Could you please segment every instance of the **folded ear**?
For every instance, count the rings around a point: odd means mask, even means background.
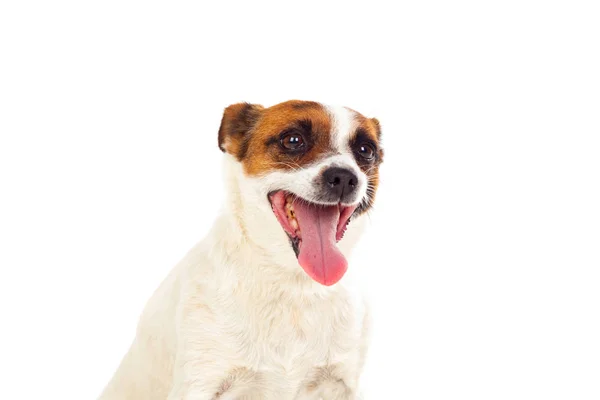
[[[241,160],[244,156],[247,149],[249,136],[253,128],[259,120],[264,107],[260,105],[245,103],[239,103],[228,106],[225,110],[222,119],[218,134],[219,149],[230,154]]]
[[[381,141],[381,134],[382,136],[381,129],[381,125],[378,119],[374,118],[370,118],[370,119],[373,124],[374,125],[378,141]],[[383,148],[379,147],[379,162],[382,162],[384,157],[384,152]]]
[[[379,120],[375,118],[370,118],[370,119],[375,127],[378,139],[382,138],[381,137],[381,126]]]

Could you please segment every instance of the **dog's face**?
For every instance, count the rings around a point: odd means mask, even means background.
[[[278,250],[283,238],[289,256],[293,256],[311,278],[324,285],[332,285],[341,279],[347,268],[346,258],[336,244],[342,239],[348,225],[372,207],[379,180],[378,169],[383,157],[380,141],[381,135],[379,123],[376,119],[365,117],[351,109],[328,107],[316,102],[300,101],[289,101],[269,108],[245,103],[231,105],[225,109],[219,133],[219,148],[230,155],[241,165],[240,198],[247,217],[249,234],[262,245]],[[279,226],[273,229],[275,220]]]

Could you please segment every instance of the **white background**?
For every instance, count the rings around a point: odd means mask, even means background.
[[[3,1],[0,7],[0,399],[95,399],[132,341],[137,319],[148,297],[171,268],[208,230],[223,198],[217,132],[223,107],[240,100],[270,105],[293,98],[347,105],[382,121],[386,153],[380,193],[369,232],[350,267],[363,270],[375,315],[374,338],[363,382],[367,399],[600,399],[600,15],[591,1],[405,2],[381,5],[374,2],[281,2],[275,3],[78,1]]]

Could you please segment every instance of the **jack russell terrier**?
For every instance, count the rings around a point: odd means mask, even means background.
[[[172,271],[149,300],[140,319],[135,340],[99,399],[106,400],[147,400],[320,399],[329,400],[358,398],[358,384],[367,349],[368,313],[363,298],[353,284],[351,274],[343,279],[348,267],[347,256],[358,238],[367,212],[372,207],[379,180],[378,169],[383,157],[379,122],[348,108],[327,106],[311,101],[289,101],[268,108],[248,103],[233,104],[225,109],[218,135],[219,148],[225,153],[225,170],[227,197],[224,208],[207,237],[192,249]]]

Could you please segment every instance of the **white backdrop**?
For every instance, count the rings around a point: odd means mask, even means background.
[[[269,105],[288,99],[308,99],[349,106],[382,121],[386,154],[379,197],[370,230],[350,267],[363,270],[375,315],[374,337],[363,383],[367,399],[600,399],[600,59],[600,16],[592,1],[412,2],[381,4],[374,2],[268,3],[99,1],[8,1],[0,3],[0,385],[1,399],[93,399],[99,394],[130,344],[142,306],[169,270],[207,231],[223,199],[217,133],[223,107],[243,100]]]

